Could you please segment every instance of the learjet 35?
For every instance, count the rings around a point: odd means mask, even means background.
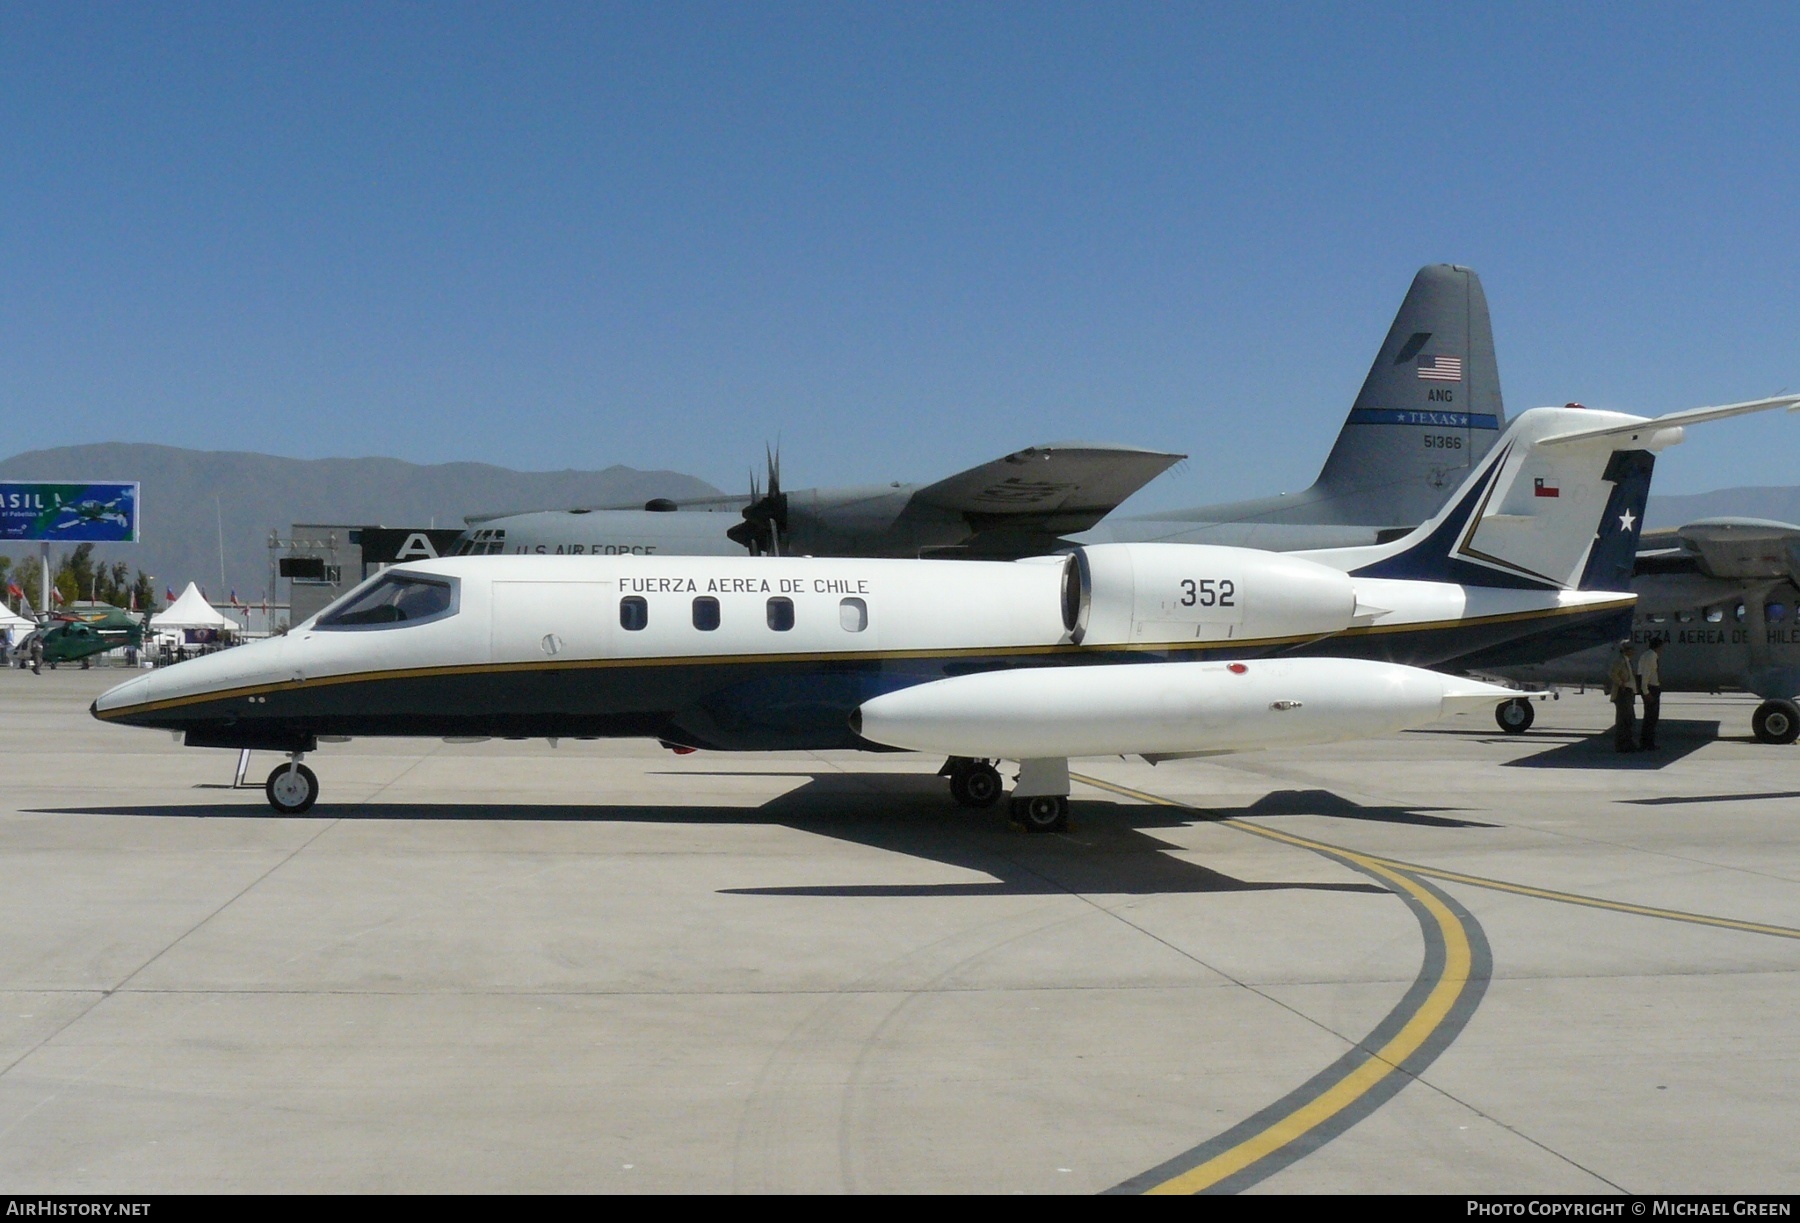
[[[1518,696],[1514,690],[1421,668],[1549,633],[1628,631],[1633,597],[1628,588],[1655,451],[1680,440],[1685,424],[1800,402],[1794,397],[1646,418],[1570,408],[1540,408],[1518,416],[1435,518],[1390,544],[1286,554],[1212,545],[1118,542],[1017,562],[788,557],[482,556],[402,564],[378,574],[287,635],[161,669],[108,690],[91,708],[102,721],[177,731],[189,746],[278,750],[291,757],[270,775],[265,791],[277,812],[306,811],[320,788],[301,756],[337,736],[653,737],[675,747],[741,751],[845,749],[922,751],[950,755],[953,792],[971,806],[995,801],[1001,788],[992,760],[1020,761],[1012,814],[1036,831],[1066,826],[1069,757],[1130,753],[1156,759],[1381,735]]]

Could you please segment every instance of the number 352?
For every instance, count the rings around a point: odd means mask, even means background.
[[[1179,584],[1183,592],[1180,604],[1185,607],[1230,607],[1235,606],[1235,583],[1229,579],[1205,579],[1199,580],[1183,579]]]

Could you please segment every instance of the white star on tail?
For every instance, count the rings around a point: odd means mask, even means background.
[[[1628,508],[1622,514],[1620,520],[1620,526],[1622,531],[1630,531],[1636,519]]]

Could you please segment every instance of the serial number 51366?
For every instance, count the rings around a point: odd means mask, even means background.
[[[1230,607],[1235,606],[1235,583],[1229,579],[1183,579],[1179,584],[1183,592],[1180,604],[1185,607]]]

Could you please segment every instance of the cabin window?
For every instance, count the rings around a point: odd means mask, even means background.
[[[795,625],[795,610],[793,601],[785,597],[775,597],[768,600],[766,606],[766,619],[768,627],[772,630],[782,632],[790,631]]]
[[[1779,623],[1786,619],[1787,611],[1786,605],[1778,602],[1772,602],[1765,605],[1765,618],[1768,623]]]
[[[387,573],[350,594],[320,614],[315,626],[321,629],[367,629],[416,624],[453,615],[456,609],[456,586],[451,579],[430,579],[413,574]]]
[[[621,599],[619,615],[621,628],[630,631],[641,631],[647,627],[648,617],[647,600],[640,596],[628,596]]]
[[[1745,619],[1747,612],[1746,606],[1742,603],[1738,603],[1735,608],[1734,617],[1738,623],[1742,623]]]
[[[1691,611],[1681,611],[1676,613],[1676,618],[1678,622],[1686,624],[1695,622],[1695,614]]]
[[[863,632],[868,626],[868,611],[866,602],[860,598],[845,598],[840,601],[840,624],[846,632]]]
[[[699,596],[692,601],[692,621],[694,628],[703,631],[713,631],[719,628],[721,618],[718,598],[707,596]]]
[[[1723,607],[1716,607],[1705,610],[1705,621],[1712,624],[1717,624],[1722,622],[1724,618],[1724,611]]]

